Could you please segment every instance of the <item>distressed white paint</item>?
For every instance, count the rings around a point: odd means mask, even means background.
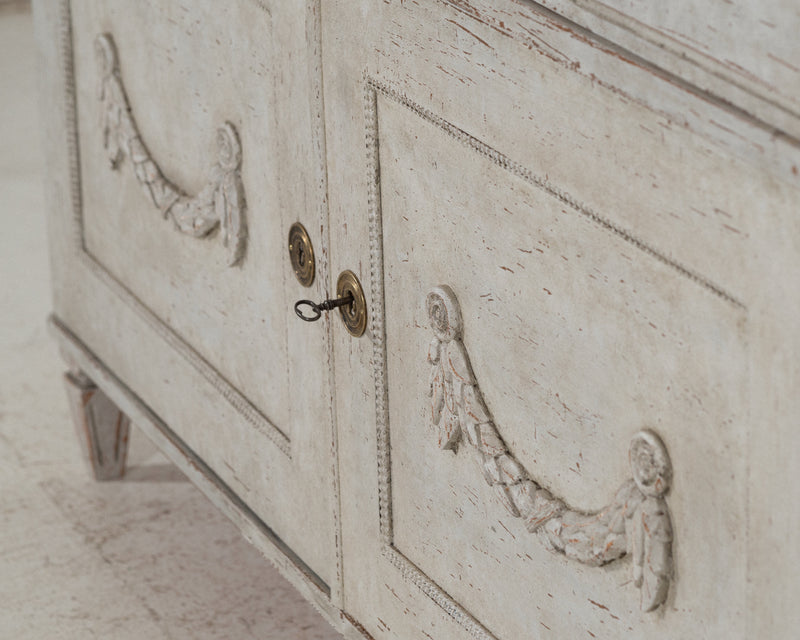
[[[796,35],[800,26],[800,10],[793,0],[763,0],[757,3],[740,0],[700,3],[689,0],[666,3],[655,3],[642,0],[544,0],[540,3],[613,42],[629,49],[644,59],[730,103],[770,125],[786,131],[797,140],[800,135],[798,120],[800,113],[800,43]]]
[[[693,70],[684,52],[700,24],[671,15],[643,15],[641,2],[596,12],[600,3],[554,3],[552,7],[606,37],[604,41],[531,3],[512,0],[261,2],[208,3],[97,2],[75,3],[73,34],[80,166],[75,166],[62,119],[49,120],[53,261],[58,267],[55,312],[119,380],[157,413],[331,588],[330,608],[342,607],[374,638],[640,637],[784,637],[797,623],[799,549],[785,542],[800,526],[796,417],[799,407],[800,236],[796,94],[777,67],[797,45],[775,42],[777,54],[750,41],[725,67],[726,37],[703,40],[718,58]],[[658,432],[674,464],[668,510],[674,535],[668,596],[656,613],[643,613],[630,593],[627,560],[593,568],[550,553],[495,510],[491,491],[465,456],[443,456],[427,408],[429,341],[424,294],[441,282],[453,288],[462,306],[465,348],[479,377],[483,400],[516,462],[576,512],[593,512],[635,473],[625,462],[628,441],[644,427]],[[242,181],[248,204],[248,249],[239,269],[215,269],[216,244],[152,230],[136,179],[107,169],[93,88],[93,37],[112,32],[138,127],[162,170],[190,193],[200,187],[216,123],[234,122],[242,144]],[[293,279],[284,237],[295,219],[309,228],[319,261],[318,299],[330,297],[333,275],[352,268],[367,291],[372,320],[364,338],[352,339],[330,314],[321,327],[292,319],[291,302],[308,295]],[[58,75],[52,16],[42,9],[46,67],[51,70],[43,101],[75,117],[70,83]],[[666,31],[680,26],[676,49],[657,52]],[[738,66],[765,73],[744,83]],[[626,12],[628,22],[611,25],[612,12]],[[651,25],[626,37],[637,18]],[[82,223],[86,253],[76,246]]]
[[[664,497],[669,489],[672,471],[668,454],[661,439],[650,430],[643,430],[634,435],[629,452],[632,479],[625,482],[615,495],[613,502],[592,514],[570,508],[535,481],[510,450],[494,424],[462,340],[464,328],[458,299],[450,287],[444,285],[433,288],[427,295],[426,310],[434,337],[429,348],[431,412],[432,422],[438,427],[440,448],[457,453],[462,442],[471,446],[477,466],[487,483],[495,489],[496,497],[514,518],[522,518],[529,533],[541,532],[543,541],[549,549],[592,566],[602,566],[629,554],[633,563],[633,583],[641,592],[641,609],[647,612],[655,610],[665,602],[672,573],[672,523]]]
[[[237,0],[222,7],[216,2],[63,2],[36,5],[38,37],[45,75],[42,87],[50,217],[50,244],[54,270],[54,312],[128,390],[170,427],[302,562],[308,587],[340,607],[336,521],[338,502],[332,454],[331,394],[325,360],[327,336],[324,325],[310,328],[292,320],[290,303],[308,294],[292,276],[285,245],[288,226],[298,219],[311,231],[313,241],[322,244],[324,196],[314,178],[321,174],[318,125],[321,103],[316,88],[319,50],[314,48],[316,3],[290,2],[270,6],[257,0]],[[125,89],[139,133],[164,176],[186,193],[200,193],[208,177],[209,159],[215,159],[216,131],[223,122],[233,123],[241,144],[241,181],[247,200],[248,247],[239,266],[227,268],[229,253],[221,242],[204,242],[166,227],[125,159],[118,171],[110,171],[103,139],[103,102],[98,99],[97,35],[113,35]],[[324,255],[315,296],[326,298]]]
[[[798,368],[784,359],[779,377],[774,370],[776,339],[797,356],[798,343],[788,309],[797,310],[798,245],[796,148],[741,114],[725,108],[538,12],[530,3],[495,1],[475,3],[329,3],[324,33],[330,203],[344,223],[332,229],[331,255],[335,268],[358,266],[372,312],[368,343],[337,334],[335,350],[347,606],[376,638],[445,638],[596,637],[601,638],[754,637],[766,629],[785,637],[797,616],[788,604],[799,593],[797,579],[760,539],[777,535],[752,509],[781,518],[784,535],[794,530],[799,516],[773,483],[782,477],[796,504],[797,455],[765,445],[767,436],[797,443],[792,422]],[[630,567],[623,561],[592,569],[550,554],[499,507],[470,456],[443,456],[426,400],[430,367],[421,357],[431,344],[424,295],[440,282],[452,286],[463,309],[464,343],[495,425],[509,449],[535,480],[579,510],[595,511],[631,476],[625,457],[631,436],[644,426],[656,430],[668,448],[675,474],[668,500],[674,534],[674,575],[665,604],[657,613],[642,613],[630,592]],[[784,466],[751,464],[771,450]],[[367,137],[366,165],[356,155]],[[376,402],[367,418],[365,395]],[[780,618],[769,614],[780,601]]]
[[[110,168],[115,171],[127,159],[145,194],[164,218],[170,218],[177,229],[193,237],[203,238],[220,229],[223,243],[229,252],[228,263],[232,266],[238,264],[244,256],[246,236],[245,197],[240,172],[242,157],[241,143],[235,127],[228,121],[217,129],[217,160],[212,167],[208,184],[195,196],[188,196],[165,178],[155,159],[151,156],[137,126],[121,77],[117,51],[112,34],[100,34],[94,39],[99,85],[98,97],[102,104],[102,137]]]
[[[78,441],[91,470],[96,480],[109,480],[121,478],[125,472],[130,424],[129,418],[87,377],[79,369],[65,374],[65,385]]]
[[[4,205],[15,215],[3,216],[3,231],[0,235],[0,362],[0,560],[0,638],[18,640],[86,640],[91,637],[118,640],[285,640],[334,640],[341,637],[243,536],[237,527],[143,436],[150,432],[137,412],[124,482],[97,483],[84,466],[70,423],[70,414],[61,374],[65,363],[43,320],[52,308],[47,248],[41,123],[36,86],[39,79],[30,10],[7,11],[0,5],[0,140],[0,188]]]

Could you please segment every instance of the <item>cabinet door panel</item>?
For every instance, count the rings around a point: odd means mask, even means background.
[[[285,297],[282,278],[265,279],[262,275],[282,273],[287,222],[282,219],[278,198],[274,95],[276,57],[271,15],[253,1],[239,1],[220,13],[202,5],[187,13],[177,3],[160,6],[105,3],[75,3],[72,12],[83,202],[81,225],[85,252],[247,398],[265,422],[287,436],[288,406],[276,399],[288,395],[288,382],[284,367],[263,367],[267,360],[287,361],[285,305],[269,304]],[[179,231],[177,219],[188,214],[201,233],[210,224],[205,217],[227,207],[241,219],[241,257],[232,266],[235,238],[224,245],[219,222],[203,238]],[[220,163],[217,139],[227,122],[232,129],[241,159],[227,177]],[[232,46],[246,29],[261,35],[252,47]],[[240,182],[239,189],[224,182]],[[263,339],[251,340],[258,331]]]
[[[331,253],[336,270],[353,268],[368,288],[371,319],[367,336],[356,341],[339,330],[334,341],[340,446],[346,607],[375,637],[442,638],[599,637],[745,637],[750,427],[749,301],[758,285],[746,272],[755,259],[749,238],[755,220],[788,205],[769,178],[684,128],[656,122],[660,117],[597,79],[582,77],[578,63],[569,71],[539,50],[530,51],[464,14],[443,5],[340,3],[328,16],[329,63],[325,70],[331,212],[343,221],[332,228]],[[652,449],[661,489],[643,489],[639,438],[659,437]],[[600,69],[604,55],[587,46],[586,59]],[[356,156],[366,137],[366,163]],[[669,91],[654,77],[652,91]],[[432,311],[431,295],[445,301]]]
[[[628,446],[636,432],[647,427],[663,437],[676,464],[667,508],[676,540],[673,563],[682,583],[668,603],[680,610],[687,601],[702,601],[706,612],[716,611],[714,633],[736,637],[737,621],[721,615],[734,601],[744,606],[744,566],[730,561],[744,555],[746,429],[743,380],[745,315],[739,306],[588,217],[579,207],[566,206],[556,192],[517,176],[474,140],[457,140],[392,93],[376,93],[377,129],[375,144],[381,199],[373,214],[373,234],[380,218],[382,245],[372,264],[382,264],[383,307],[372,310],[385,332],[385,357],[376,364],[377,393],[385,393],[386,413],[378,416],[379,437],[386,445],[378,454],[383,552],[396,571],[411,575],[483,626],[486,637],[523,637],[530,624],[529,603],[536,602],[538,621],[559,635],[573,633],[575,618],[600,637],[614,637],[631,626],[650,637],[669,637],[693,619],[671,611],[668,622],[640,611],[644,594],[634,587],[631,558],[589,568],[547,548],[547,527],[530,533],[525,526],[530,513],[509,514],[489,467],[501,459],[483,455],[467,432],[472,423],[490,422],[503,444],[496,444],[529,478],[577,512],[614,511],[614,496],[632,475]],[[464,351],[458,352],[436,337],[425,299],[437,285],[448,285],[460,307]],[[444,390],[438,421],[430,376],[448,375],[462,383]],[[441,432],[452,415],[462,432],[453,456]],[[603,530],[594,545],[604,545],[610,534]],[[373,282],[376,304],[382,284]],[[445,359],[442,372],[430,360]],[[698,514],[703,514],[703,527],[694,527]],[[473,421],[464,413],[482,413]]]
[[[141,398],[267,527],[315,585],[327,594],[336,589],[337,559],[331,455],[331,402],[327,373],[319,365],[328,349],[324,326],[311,334],[292,317],[291,304],[299,298],[324,296],[325,262],[320,259],[313,290],[302,287],[294,277],[287,249],[289,225],[299,220],[308,228],[320,256],[324,257],[324,190],[318,183],[322,168],[318,81],[319,57],[316,7],[304,2],[267,3],[259,1],[184,2],[65,1],[61,4],[72,198],[54,218],[52,229],[57,316],[122,382]]]

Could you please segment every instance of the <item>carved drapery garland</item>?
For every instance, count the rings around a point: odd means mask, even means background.
[[[633,478],[623,484],[610,504],[596,513],[586,513],[572,509],[537,483],[509,450],[494,425],[492,417],[484,402],[461,337],[463,328],[459,302],[450,287],[442,285],[432,289],[427,296],[427,311],[434,338],[429,348],[428,361],[431,366],[430,391],[433,424],[438,427],[440,448],[455,451],[464,440],[470,445],[487,483],[495,489],[500,500],[512,515],[523,519],[529,532],[538,533],[549,550],[592,566],[600,566],[630,554],[633,562],[633,582],[640,590],[642,611],[648,612],[656,609],[666,600],[672,571],[672,523],[665,498],[671,479],[671,463],[664,444],[654,432],[644,429],[633,436],[629,451],[629,461]]]
[[[95,39],[95,50],[100,75],[99,96],[102,106],[102,124],[103,142],[112,170],[118,169],[126,156],[130,159],[137,179],[147,196],[164,217],[170,217],[181,232],[197,238],[206,237],[220,227],[223,245],[228,249],[228,265],[233,266],[239,263],[244,256],[247,233],[245,221],[245,198],[240,171],[242,155],[240,141],[235,127],[229,122],[224,123],[216,132],[217,160],[211,168],[208,183],[196,196],[189,196],[165,178],[161,170],[150,154],[140,134],[132,113],[121,77],[115,44],[110,34],[101,34]]]

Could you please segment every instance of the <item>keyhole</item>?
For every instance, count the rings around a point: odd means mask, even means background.
[[[302,245],[301,244],[298,248],[297,254],[298,258],[297,257],[298,264],[302,267],[304,266],[305,262],[305,255],[304,250]]]
[[[348,289],[342,291],[341,297],[344,298],[350,297],[350,301],[342,307],[344,312],[351,317],[353,317],[355,313],[355,297],[352,291]]]

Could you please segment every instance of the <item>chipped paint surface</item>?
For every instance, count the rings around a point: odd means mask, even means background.
[[[51,175],[60,175],[50,195],[56,314],[179,438],[302,562],[313,589],[340,602],[341,581],[333,432],[328,371],[318,365],[327,351],[324,333],[297,326],[284,311],[297,297],[297,285],[283,278],[286,221],[301,219],[310,230],[328,222],[323,190],[313,184],[322,172],[321,93],[316,89],[320,47],[295,51],[295,43],[318,40],[313,24],[318,5],[286,3],[274,7],[252,0],[226,4],[173,2],[61,2],[53,7],[41,3],[47,93],[54,115],[44,121],[53,152],[48,156]],[[248,206],[258,205],[258,216],[247,214],[247,230],[260,240],[241,255],[244,226],[235,220],[243,211],[245,192]],[[159,210],[173,220],[159,222]],[[174,233],[174,223],[189,233]],[[254,46],[236,47],[244,39]],[[208,243],[195,237],[209,233]],[[241,257],[235,269],[226,266]]]
[[[205,489],[216,472],[228,485],[218,502],[257,543],[269,537],[242,514],[254,509],[319,572],[353,633],[378,639],[639,638],[780,636],[797,616],[797,580],[786,573],[800,552],[785,547],[786,534],[800,529],[797,493],[798,338],[800,251],[796,36],[788,0],[766,0],[760,8],[729,0],[704,8],[717,22],[699,19],[697,5],[583,0],[330,0],[305,2],[103,2],[75,2],[75,91],[47,89],[53,115],[45,128],[54,180],[48,183],[54,210],[74,206],[52,220],[57,312],[203,457],[187,458],[186,472]],[[209,254],[219,246],[137,227],[130,204],[141,198],[140,185],[106,169],[98,125],[91,67],[93,36],[111,29],[118,38],[126,87],[143,136],[168,175],[195,194],[209,151],[193,133],[229,120],[240,134],[253,242],[240,269],[206,270]],[[369,292],[370,327],[355,341],[329,321],[315,334],[286,322],[294,291],[285,278],[284,230],[300,218],[313,233],[322,261],[318,293],[327,294],[332,275],[352,268]],[[469,329],[461,348],[433,345],[419,298],[441,281],[457,291]],[[666,477],[650,484],[624,446],[645,425],[662,434],[675,464],[672,491],[665,502]],[[469,362],[480,372],[481,393],[427,404],[427,351],[461,381],[470,381]],[[432,442],[455,451],[471,423],[499,426],[474,430],[472,442],[493,460],[476,471],[471,456],[443,454]],[[313,601],[327,590],[308,585],[287,544],[271,555]],[[520,514],[560,553],[553,554],[520,527]],[[57,28],[42,40],[54,70]],[[645,615],[631,592],[639,586],[647,604],[662,605]],[[163,118],[165,104],[191,127]],[[62,115],[80,125],[65,134]],[[496,510],[493,491],[510,512]],[[73,163],[61,151],[68,139]]]
[[[372,344],[335,339],[340,437],[343,477],[343,529],[346,601],[375,637],[495,638],[538,637],[692,637],[700,622],[709,636],[746,637],[749,491],[747,457],[754,427],[748,412],[752,338],[766,284],[759,254],[770,255],[769,225],[790,221],[796,194],[796,147],[745,103],[731,104],[623,45],[599,38],[530,2],[507,0],[407,2],[331,2],[324,34],[331,57],[325,72],[331,210],[342,214],[331,234],[331,257],[344,264],[369,264]],[[463,354],[432,345],[422,297],[442,281],[457,293],[468,332],[463,340],[499,438],[478,436],[481,447],[508,451],[536,482],[582,515],[563,520],[557,542],[580,538],[569,533],[619,492],[633,476],[625,453],[635,432],[647,426],[665,438],[675,469],[668,519],[660,503],[646,512],[671,525],[657,534],[660,550],[673,535],[674,581],[659,612],[642,614],[635,586],[640,577],[632,559],[648,557],[632,529],[624,544],[627,558],[594,568],[550,552],[495,501],[494,482],[514,468],[475,469],[473,455],[443,454],[435,442],[454,448],[459,436],[458,406],[441,397],[441,432],[433,426],[426,396],[430,368],[420,354],[457,361]],[[645,590],[662,598],[660,569]],[[789,265],[793,242],[786,239],[781,253]],[[621,511],[643,504],[620,497]],[[364,482],[364,469],[377,469],[377,478]],[[654,567],[667,566],[656,551]]]

